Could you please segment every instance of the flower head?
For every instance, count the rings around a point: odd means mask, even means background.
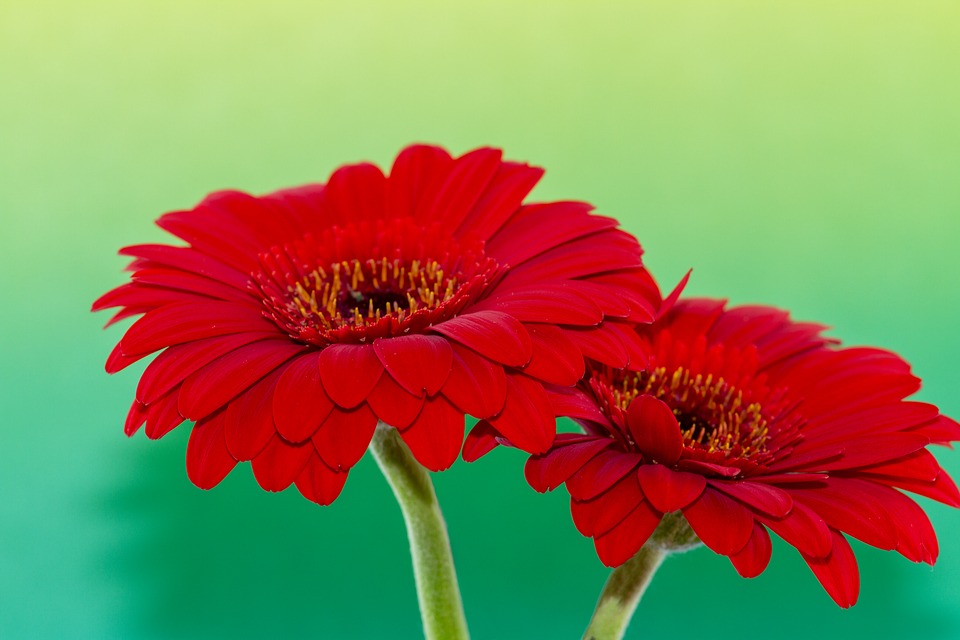
[[[187,473],[203,489],[217,485],[239,461],[249,461],[263,489],[279,491],[294,483],[307,498],[325,505],[338,497],[348,471],[363,454],[379,421],[397,428],[418,461],[434,471],[450,467],[462,448],[466,413],[529,452],[545,452],[555,436],[554,416],[543,385],[574,385],[584,372],[584,356],[622,367],[641,349],[630,325],[651,320],[657,291],[641,265],[641,247],[611,219],[590,214],[592,207],[581,202],[521,203],[543,174],[539,168],[501,160],[501,151],[481,148],[455,159],[438,147],[412,146],[400,153],[387,177],[373,164],[342,166],[326,183],[255,197],[237,191],[213,193],[192,210],[165,214],[157,225],[186,242],[188,246],[138,245],[120,251],[131,258],[132,280],[101,297],[92,308],[121,307],[114,320],[144,314],[127,331],[106,362],[111,374],[152,353],[161,352],[144,370],[125,427],[129,435],[145,424],[148,437],[159,438],[186,420],[196,421],[187,450]]]
[[[529,459],[525,476],[534,488],[544,492],[566,482],[575,525],[582,534],[593,538],[600,560],[617,567],[637,553],[669,513],[673,530],[683,521],[708,548],[728,557],[741,576],[753,577],[765,570],[771,555],[770,530],[798,550],[831,597],[842,607],[854,604],[860,587],[857,565],[846,536],[932,565],[938,554],[937,540],[927,515],[901,489],[960,507],[960,493],[926,446],[960,439],[960,426],[930,405],[904,399],[920,388],[907,363],[893,353],[871,348],[838,348],[833,340],[822,337],[823,326],[793,322],[784,311],[759,306],[726,309],[722,301],[694,299],[679,302],[652,325],[638,329],[650,352],[649,364],[637,372],[592,364],[577,391],[560,396],[564,413],[580,421],[587,434],[560,434],[550,452]]]

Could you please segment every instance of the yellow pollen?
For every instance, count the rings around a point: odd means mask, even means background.
[[[613,399],[621,409],[626,410],[634,398],[641,394],[649,394],[663,401],[672,409],[680,424],[685,446],[744,457],[763,452],[769,435],[769,426],[759,403],[746,401],[742,391],[729,384],[720,376],[693,374],[682,366],[668,374],[666,368],[660,367],[653,370],[626,377],[613,390]]]
[[[386,316],[393,316],[399,321],[421,309],[432,309],[455,296],[460,284],[456,277],[448,277],[437,261],[414,260],[407,264],[398,259],[379,259],[343,261],[329,265],[329,269],[318,267],[288,288],[292,312],[296,312],[307,322],[318,322],[321,327],[330,328],[346,325],[363,326],[377,322]]]

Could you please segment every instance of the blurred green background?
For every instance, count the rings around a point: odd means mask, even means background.
[[[666,286],[694,267],[689,292],[788,307],[799,318],[826,321],[846,343],[883,345],[906,356],[926,382],[920,397],[960,416],[956,386],[960,344],[960,117],[960,5],[954,2],[485,2],[156,2],[11,0],[0,4],[0,420],[0,636],[7,638],[195,638],[228,637],[417,638],[419,622],[401,517],[371,459],[362,461],[334,507],[317,508],[294,493],[265,494],[244,465],[210,493],[193,488],[184,474],[185,428],[158,442],[122,436],[121,425],[136,383],[136,370],[108,378],[101,365],[121,330],[100,331],[106,316],[87,313],[94,297],[123,281],[120,245],[165,239],[151,223],[161,212],[191,206],[210,190],[228,187],[261,192],[323,179],[340,163],[369,159],[386,165],[410,141],[438,142],[458,153],[487,143],[548,169],[537,199],[584,198],[622,221],[645,244],[649,264]],[[935,569],[857,544],[863,583],[860,605],[838,611],[792,549],[778,543],[768,572],[747,582],[722,559],[703,549],[666,562],[639,611],[629,637],[793,638],[960,637],[960,513],[934,504],[928,510],[942,538],[942,557]],[[583,630],[607,572],[572,525],[564,494],[538,496],[522,482],[520,455],[501,450],[475,465],[461,465],[435,479],[451,530],[467,612],[475,638],[576,638]],[[960,476],[960,454],[938,451],[947,469]]]

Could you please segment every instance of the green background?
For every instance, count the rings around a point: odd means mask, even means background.
[[[100,331],[106,316],[87,313],[92,299],[123,281],[117,247],[165,237],[150,222],[164,211],[191,206],[208,191],[228,187],[260,192],[324,179],[340,163],[367,159],[386,164],[409,141],[435,141],[458,153],[488,143],[549,170],[535,197],[587,199],[618,219],[645,244],[649,264],[666,286],[694,267],[691,293],[787,307],[799,318],[828,322],[846,343],[883,345],[906,356],[926,382],[920,397],[960,416],[956,385],[960,351],[960,251],[960,5],[954,2],[388,2],[11,1],[0,4],[0,487],[0,636],[7,638],[261,637],[416,638],[419,623],[401,518],[371,459],[362,460],[335,506],[318,508],[291,491],[274,496],[258,489],[246,465],[209,493],[190,486],[184,471],[185,428],[158,442],[122,436],[121,425],[136,384],[136,371],[108,378],[101,365],[121,330]],[[739,578],[726,560],[702,549],[666,562],[639,611],[630,637],[960,637],[960,513],[931,504],[943,552],[936,569],[857,544],[863,583],[861,603],[849,611],[837,610],[792,549],[778,543],[768,572],[750,581]],[[575,638],[583,630],[607,572],[572,525],[564,494],[537,495],[522,482],[520,454],[501,450],[474,465],[461,464],[435,479],[451,530],[468,617],[476,638]],[[960,455],[937,451],[946,468],[960,476]]]

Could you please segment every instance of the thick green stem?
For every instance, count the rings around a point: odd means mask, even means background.
[[[660,546],[648,543],[630,560],[613,571],[605,584],[592,619],[584,635],[584,640],[621,640],[639,602],[654,574],[667,554]]]
[[[427,470],[417,462],[394,428],[381,423],[376,430],[370,449],[392,489],[403,513],[410,545],[416,585],[425,637],[429,640],[457,640],[469,638],[445,522]]]

